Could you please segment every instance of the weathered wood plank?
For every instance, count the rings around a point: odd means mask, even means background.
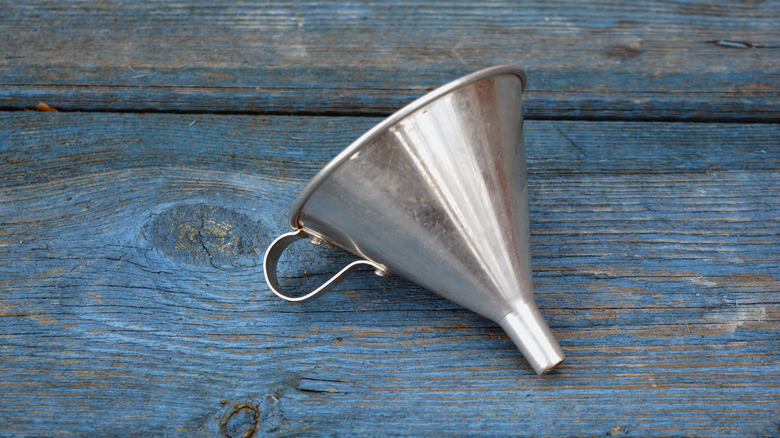
[[[293,306],[274,297],[265,287],[259,262],[263,248],[286,227],[286,210],[297,192],[321,165],[379,119],[88,113],[1,113],[0,122],[0,432],[5,435],[112,435],[131,431],[140,435],[235,436],[248,427],[274,436],[360,435],[622,435],[777,435],[780,406],[778,320],[780,316],[780,154],[778,125],[590,122],[526,122],[534,270],[539,304],[570,357],[554,374],[537,378],[497,326],[398,278],[359,273],[338,290],[313,303]],[[289,254],[283,269],[293,287],[316,283],[350,256],[302,245]]]
[[[263,113],[387,114],[438,85],[480,68],[501,63],[516,63],[528,68],[530,83],[526,103],[529,118],[592,118],[775,121],[780,118],[780,90],[778,86],[780,5],[777,1],[741,2],[722,0],[705,4],[687,1],[617,2],[512,2],[508,1],[394,2],[235,2],[215,4],[207,1],[147,2],[77,2],[4,0],[0,2],[0,108],[32,108],[41,100],[59,109]]]

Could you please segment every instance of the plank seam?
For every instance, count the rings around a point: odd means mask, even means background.
[[[385,118],[393,114],[386,112],[314,111],[261,111],[184,110],[127,109],[105,108],[103,109],[57,109],[56,111],[66,113],[102,113],[153,114],[196,115],[239,115],[262,116],[317,117]],[[602,116],[534,115],[526,115],[524,120],[543,121],[573,121],[596,122],[648,122],[671,123],[717,123],[740,124],[776,124],[780,123],[777,119],[771,118],[749,117],[734,117],[730,118],[710,117],[647,117],[606,115]],[[39,112],[28,107],[0,106],[0,112]]]

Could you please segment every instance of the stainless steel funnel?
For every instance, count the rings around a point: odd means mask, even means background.
[[[441,87],[408,105],[360,137],[322,169],[305,188],[291,207],[289,221],[293,231],[276,239],[264,255],[265,278],[274,294],[291,301],[305,301],[327,291],[357,267],[369,265],[380,275],[398,274],[500,324],[539,375],[561,363],[565,357],[534,302],[529,239],[529,226],[521,99],[526,79],[523,69],[512,66],[498,66],[474,73]],[[319,288],[295,299],[282,292],[277,279],[277,261],[287,246],[301,238],[338,245],[362,258],[347,266]]]

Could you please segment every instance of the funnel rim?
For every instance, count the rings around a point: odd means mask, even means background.
[[[343,163],[378,136],[394,125],[421,108],[458,89],[484,79],[495,76],[507,74],[513,74],[519,77],[521,81],[521,93],[524,92],[527,81],[526,71],[517,65],[500,65],[483,69],[459,78],[435,89],[403,107],[373,127],[358,138],[338,154],[321,169],[317,173],[307,184],[292,204],[288,218],[290,226],[294,231],[303,227],[297,222],[300,213],[307,201],[325,180]]]

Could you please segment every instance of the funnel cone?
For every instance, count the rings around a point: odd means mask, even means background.
[[[521,69],[506,66],[487,69],[465,77],[424,96],[373,128],[340,154],[313,179],[296,200],[291,210],[290,223],[294,229],[349,250],[382,273],[388,272],[402,276],[500,324],[539,374],[549,371],[565,357],[534,302],[529,239],[529,227],[521,100],[525,77]],[[266,276],[274,291],[281,296],[275,277],[275,260],[287,244],[272,245],[266,257]]]

